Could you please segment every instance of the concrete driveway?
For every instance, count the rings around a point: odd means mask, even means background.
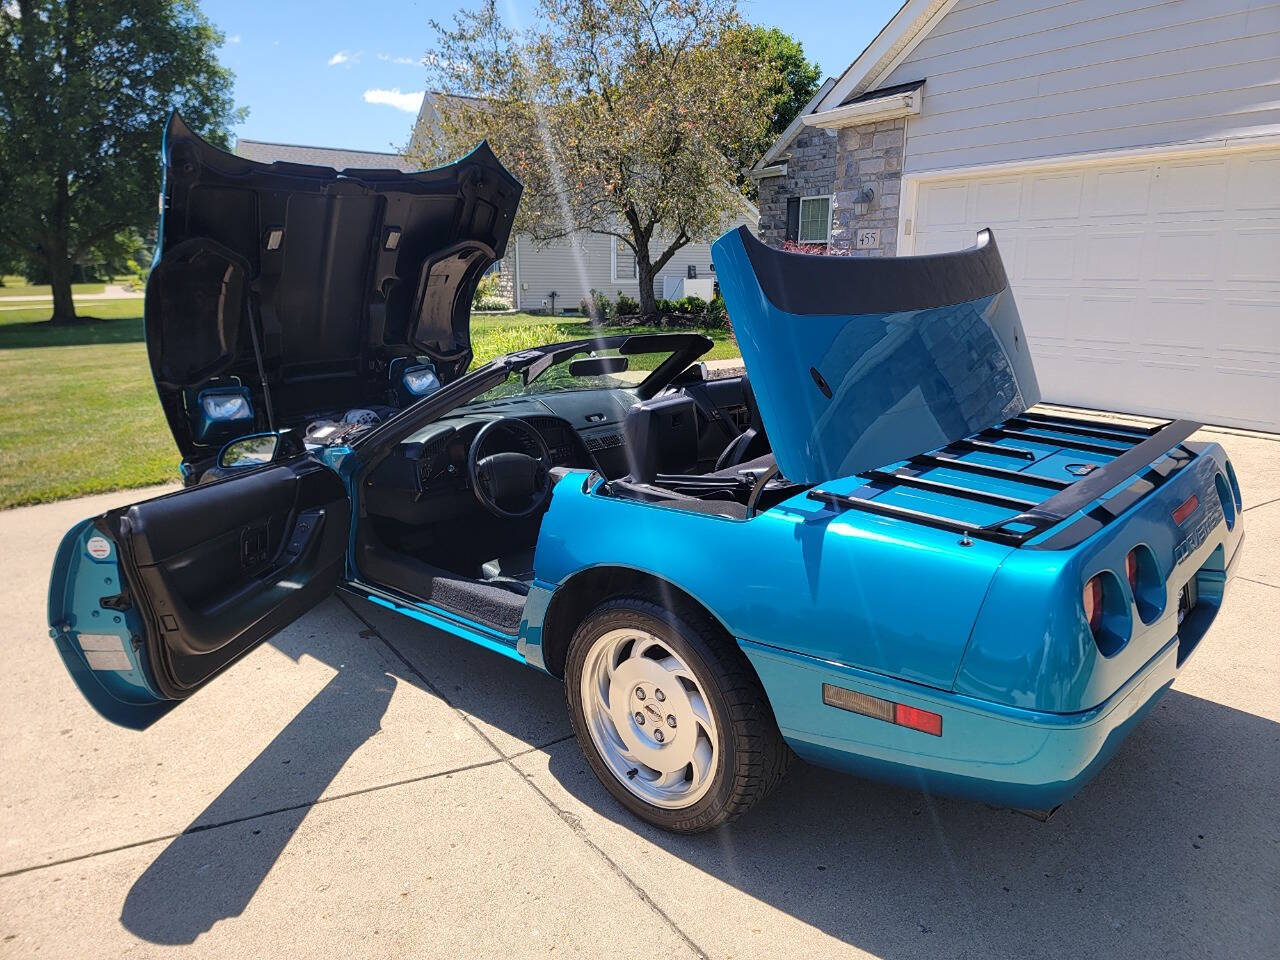
[[[138,491],[0,513],[0,569],[9,597],[2,641],[8,681],[0,706],[3,781],[0,786],[0,956],[583,957],[1101,957],[1275,957],[1280,943],[1280,440],[1206,431],[1226,446],[1236,465],[1246,499],[1247,555],[1227,606],[1178,683],[1098,778],[1048,823],[974,803],[929,797],[800,766],[773,797],[731,828],[691,839],[657,833],[623,813],[594,781],[570,736],[558,682],[364,603],[331,599],[141,735],[109,726],[82,702],[45,635],[44,594],[50,560],[61,533],[76,519],[141,497]]]

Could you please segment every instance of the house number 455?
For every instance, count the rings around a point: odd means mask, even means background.
[[[857,248],[862,249],[879,248],[880,244],[880,229],[861,229],[856,231],[856,244]]]

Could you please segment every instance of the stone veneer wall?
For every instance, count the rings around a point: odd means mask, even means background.
[[[902,118],[836,130],[809,128],[796,137],[789,152],[786,176],[761,179],[759,187],[759,238],[772,245],[781,246],[785,240],[787,198],[798,196],[833,195],[831,253],[856,256],[895,256],[906,121]],[[857,230],[879,229],[879,246],[857,249]],[[863,191],[869,188],[873,192],[869,202],[859,202]]]
[[[833,182],[832,251],[857,256],[894,256],[896,251],[906,119],[900,118],[838,130],[836,175]],[[860,250],[856,244],[858,230],[879,229],[879,246]],[[873,192],[869,202],[860,202],[861,195],[867,188]]]
[[[831,194],[837,168],[837,132],[819,128],[806,128],[793,141],[787,161],[787,172],[785,176],[765,178],[759,182],[759,219],[758,236],[765,242],[779,247],[785,242],[787,199],[794,196],[814,196]]]

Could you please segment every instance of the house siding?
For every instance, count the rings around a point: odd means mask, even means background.
[[[907,173],[1173,143],[1280,134],[1280,7],[1249,0],[1191,0],[1154,4],[1147,0],[1079,0],[1063,3],[1029,3],[1024,0],[960,0],[878,87],[926,78],[924,111],[908,121],[905,164]]]
[[[509,245],[518,247],[517,309],[539,310],[552,291],[556,292],[556,310],[575,309],[593,288],[615,300],[620,292],[636,298],[639,288],[637,279],[612,279],[611,237],[597,234],[580,234],[571,239],[540,245],[527,235],[518,235]],[[686,277],[689,265],[695,266],[699,277],[713,276],[710,239],[692,242],[679,250],[658,274],[655,283],[655,295],[662,298],[664,277]],[[755,231],[755,218],[744,214],[726,225],[726,231],[744,225]],[[504,267],[514,273],[513,252],[509,249]]]

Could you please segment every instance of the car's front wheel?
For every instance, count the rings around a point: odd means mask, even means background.
[[[599,780],[624,806],[646,821],[674,832],[692,833],[714,828],[740,815],[765,796],[784,774],[790,756],[759,682],[742,652],[709,617],[694,609],[670,610],[641,597],[616,597],[602,603],[581,623],[570,644],[566,673],[567,702],[577,739]]]

